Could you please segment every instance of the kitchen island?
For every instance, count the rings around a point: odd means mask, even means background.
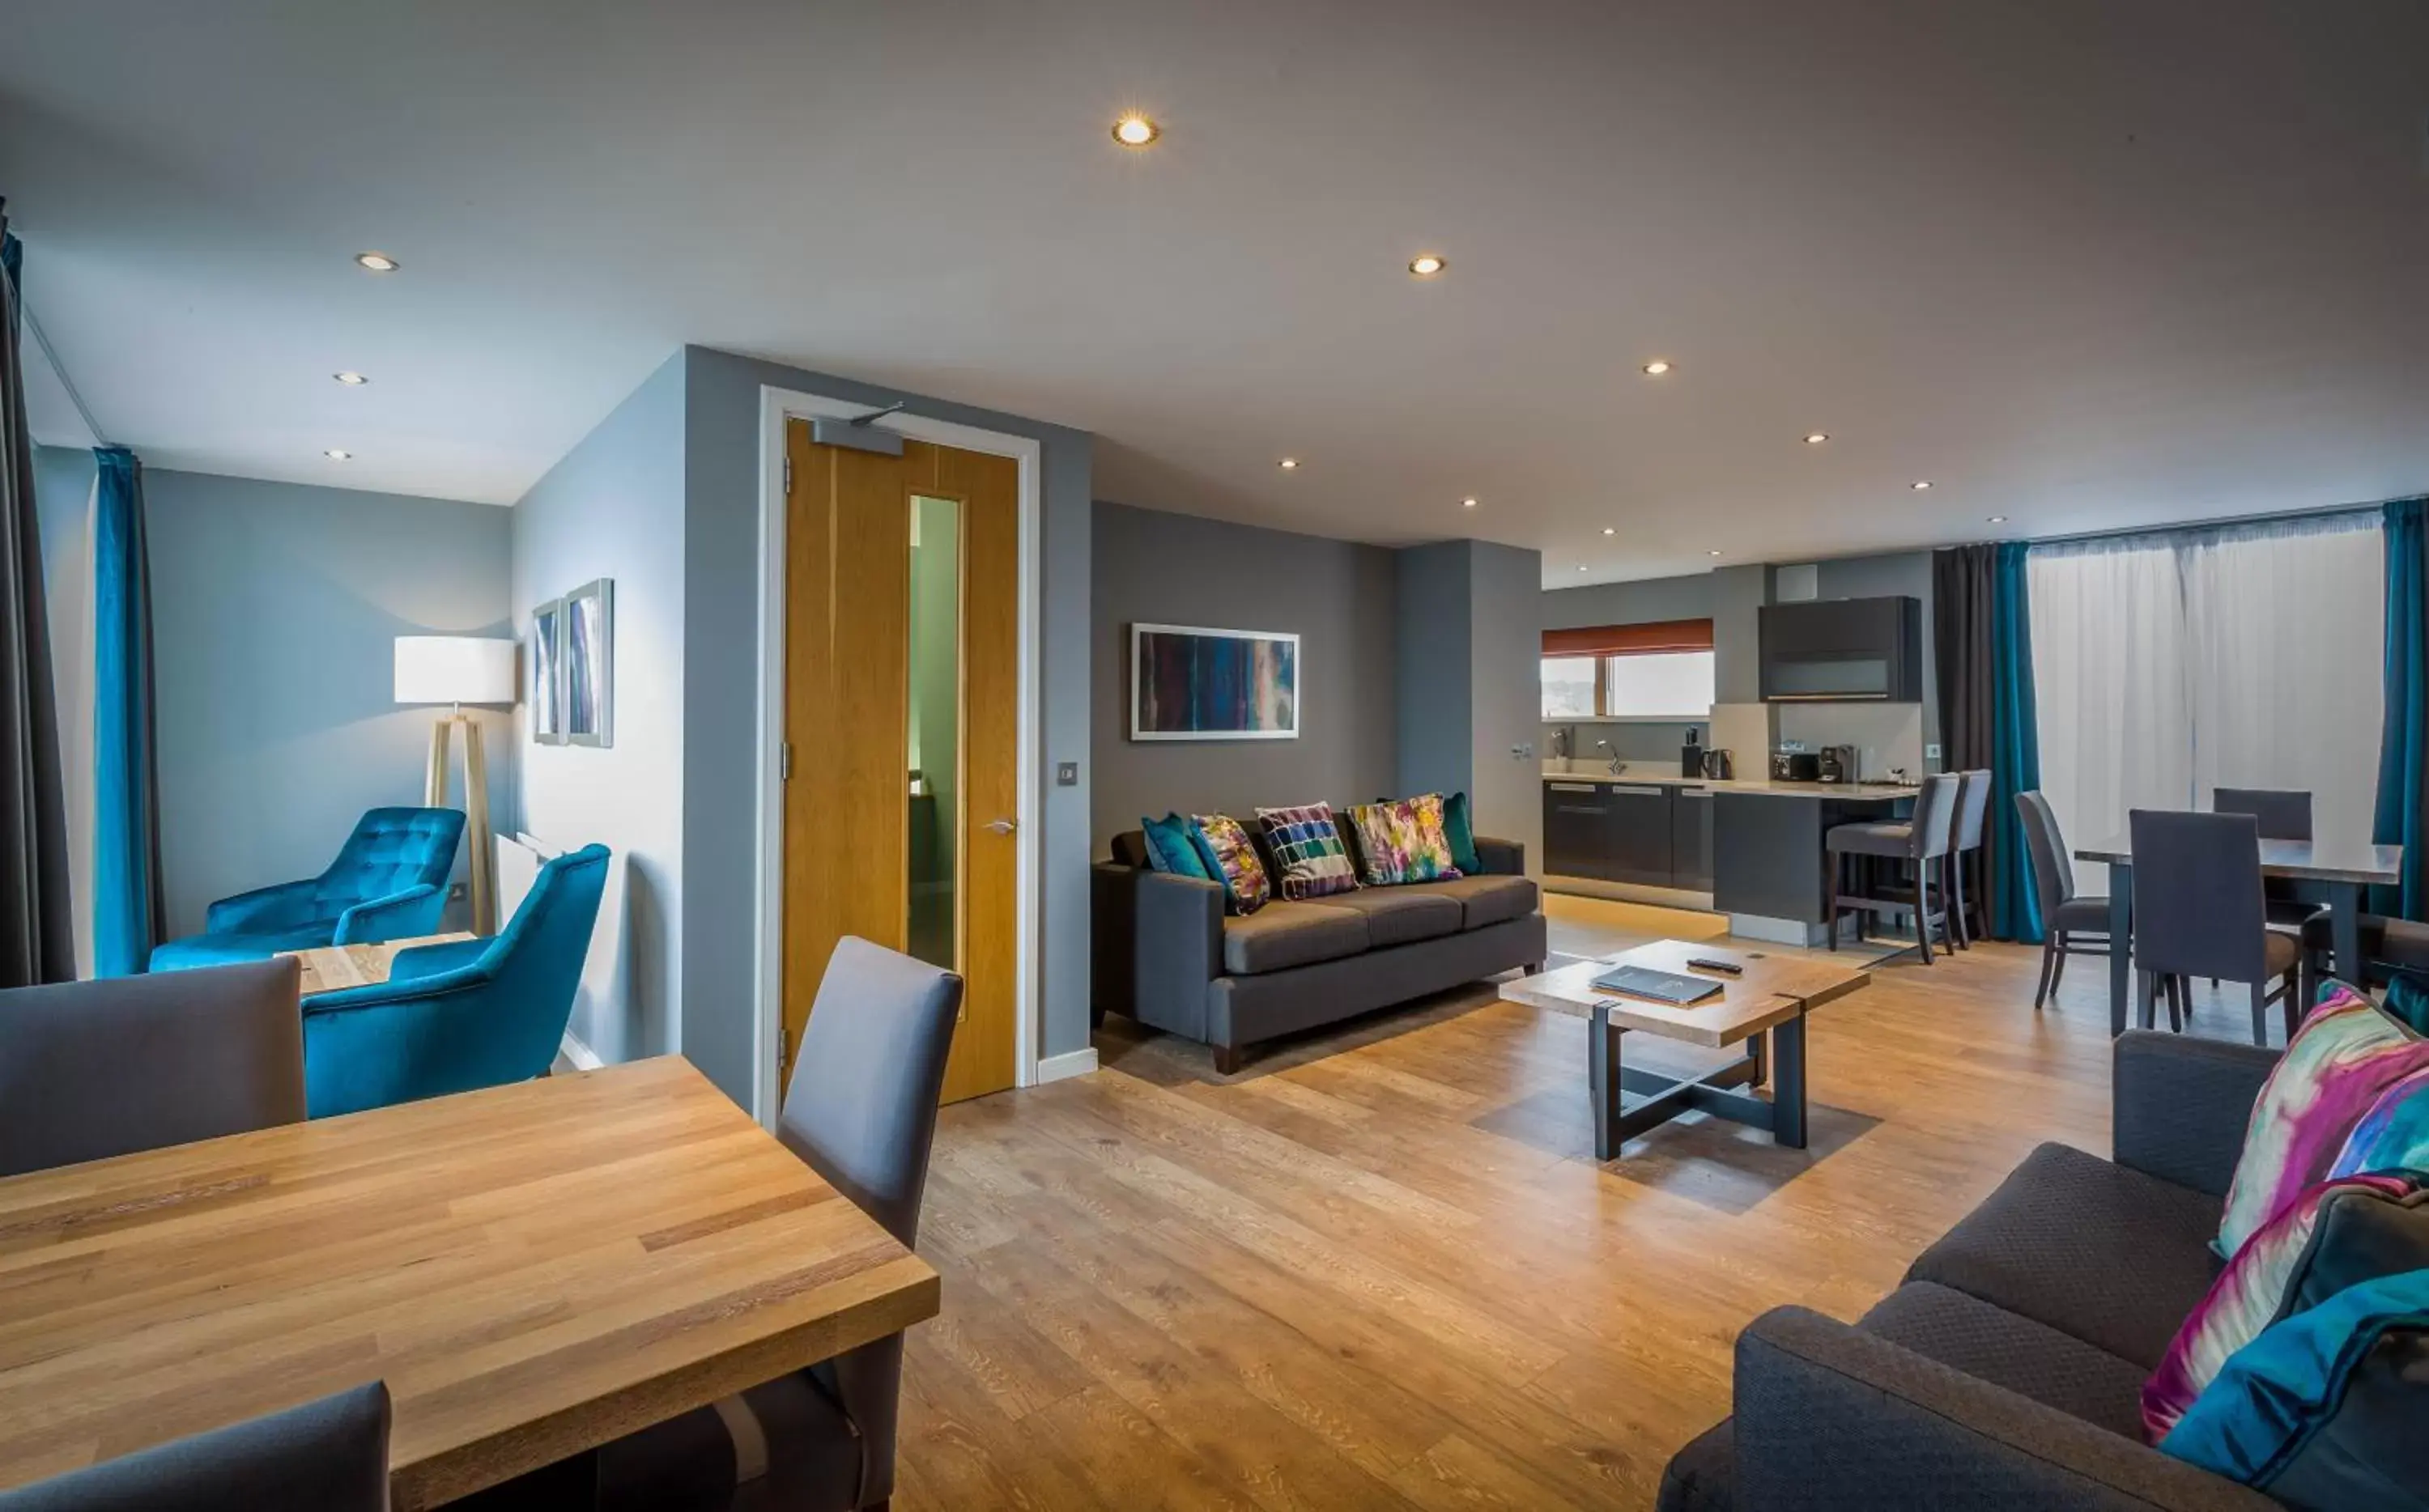
[[[1710,908],[1730,916],[1732,933],[1793,944],[1821,943],[1826,936],[1826,878],[1823,835],[1832,824],[1894,816],[1918,792],[1913,785],[1875,782],[1839,783],[1688,778],[1676,773],[1610,773],[1597,767],[1582,771],[1546,769],[1544,774],[1544,867],[1548,889]]]

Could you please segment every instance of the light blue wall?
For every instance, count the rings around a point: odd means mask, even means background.
[[[199,931],[210,899],[322,871],[365,808],[421,801],[432,712],[393,702],[392,638],[410,633],[504,633],[507,616],[507,512],[488,505],[147,468],[144,474],[154,616],[162,860],[170,931]],[[90,606],[82,517],[91,468],[89,453],[46,454],[37,488],[66,495],[58,537],[45,540],[55,583]],[[91,733],[72,727],[91,718],[89,644],[80,628],[67,661],[83,678],[61,700],[67,759],[89,768]],[[517,786],[504,715],[485,713],[493,806],[511,813]]]
[[[684,722],[689,736],[683,771],[686,872],[683,920],[684,1052],[733,1096],[749,1092],[755,976],[757,628],[759,585],[761,388],[773,386],[880,406],[902,401],[914,414],[1037,439],[1041,444],[1043,764],[1079,763],[1079,783],[1045,788],[1041,915],[1043,933],[1043,1055],[1078,1051],[1089,1044],[1090,666],[1092,438],[1087,433],[694,346],[686,350],[685,577],[686,581]]]
[[[569,850],[596,841],[623,860],[621,932],[611,914],[594,950],[569,1029],[606,1061],[681,1050],[681,924],[686,895],[683,785],[686,750],[683,698],[686,642],[684,360],[680,353],[662,365],[518,501],[512,516],[512,619],[527,649],[531,607],[603,576],[614,582],[612,747],[537,746],[528,740],[527,707],[519,712],[515,746],[523,777],[518,826],[549,845]],[[723,1084],[730,1095],[748,1099],[747,1080]]]

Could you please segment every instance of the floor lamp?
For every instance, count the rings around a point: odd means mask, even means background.
[[[515,698],[515,642],[506,639],[462,636],[397,636],[394,643],[394,700],[400,704],[446,704],[453,707],[433,727],[426,776],[425,807],[448,808],[450,731],[460,726],[464,734],[466,779],[466,831],[471,927],[474,934],[486,936],[495,933],[493,838],[490,832],[482,731],[476,717],[465,712],[464,704],[511,704]]]

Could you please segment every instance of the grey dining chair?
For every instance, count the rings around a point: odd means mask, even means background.
[[[374,1382],[275,1413],[156,1446],[0,1493],[0,1512],[388,1512],[390,1400],[383,1383]]]
[[[2307,841],[2314,839],[2312,794],[2308,791],[2222,788],[2213,789],[2213,813],[2249,814],[2256,819],[2261,840]],[[2298,929],[2323,907],[2322,901],[2305,896],[2300,881],[2264,877],[2264,894],[2270,924]]]
[[[1983,845],[1987,808],[1992,784],[1991,774],[1987,768],[1960,771],[1950,851],[1944,863],[1952,914],[1954,943],[1958,949],[1969,948],[1974,941],[1989,937],[1987,917],[1979,912],[1979,900],[1966,879],[1967,857],[1979,853]]]
[[[777,1133],[788,1148],[906,1246],[915,1245],[945,1067],[964,993],[963,978],[849,935],[837,943],[802,1035]],[[597,1504],[604,1512],[780,1507],[791,1512],[847,1512],[884,1505],[893,1487],[902,1341],[899,1333],[611,1443],[599,1451]]]
[[[2108,955],[2108,897],[2079,894],[2058,820],[2043,794],[2037,790],[2017,794],[2016,800],[2033,874],[2043,934],[2043,950],[2034,1005],[2038,1011],[2057,990],[2069,954]]]
[[[1850,911],[1861,917],[1873,912],[1912,912],[1921,961],[1928,966],[1933,961],[1932,935],[1936,929],[1944,945],[1951,945],[1945,863],[1950,851],[1959,779],[1955,773],[1926,777],[1908,820],[1856,822],[1834,825],[1825,835],[1829,945],[1837,949],[1839,919]],[[1913,874],[1911,895],[1866,895],[1842,891],[1841,872],[1848,856],[1908,862]]]
[[[0,992],[0,1177],[302,1121],[305,1104],[298,962],[290,956],[175,973],[97,979]]]
[[[2256,819],[2246,814],[2135,810],[2130,813],[2135,962],[2142,1027],[2152,1027],[2155,991],[2165,988],[2173,1027],[2183,1028],[2184,981],[2194,977],[2245,983],[2249,989],[2255,1044],[2268,1044],[2267,1004],[2282,999],[2289,1037],[2296,1023],[2299,950],[2294,939],[2267,928]]]

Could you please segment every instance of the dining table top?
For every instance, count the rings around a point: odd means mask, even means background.
[[[2299,841],[2263,838],[2259,842],[2260,869],[2263,875],[2294,879],[2365,884],[2390,884],[2399,881],[2403,846],[2332,840]],[[2077,860],[2116,864],[2131,864],[2131,833],[2120,833],[2098,845],[2080,846],[2073,853]]]
[[[0,1488],[21,1484],[382,1379],[392,1397],[391,1497],[404,1512],[448,1502],[895,1332],[938,1312],[938,1275],[681,1060],[670,1056],[0,1179]]]

